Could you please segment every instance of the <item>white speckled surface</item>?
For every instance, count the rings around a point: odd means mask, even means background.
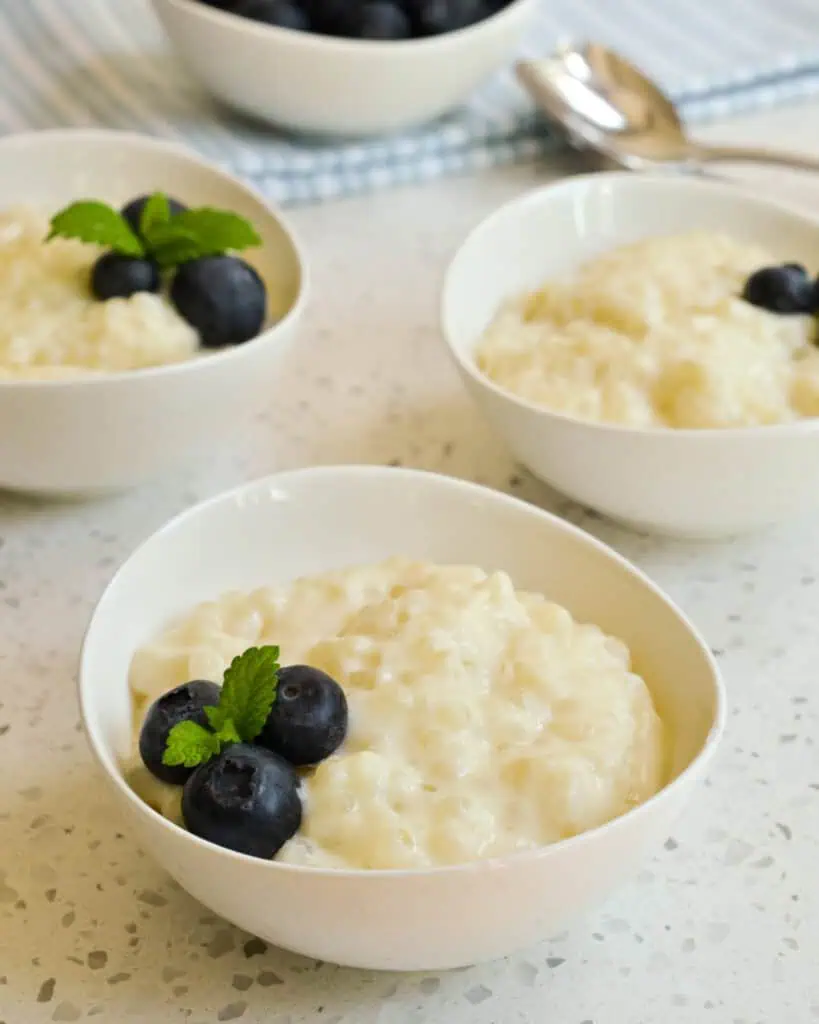
[[[691,546],[639,538],[569,507],[516,469],[470,407],[438,342],[435,319],[440,272],[457,241],[487,210],[544,177],[543,169],[520,168],[479,179],[457,181],[294,213],[314,263],[315,293],[302,344],[270,396],[270,413],[210,465],[104,504],[56,506],[0,497],[0,1023],[39,1024],[98,1018],[115,1022],[322,1024],[704,1024],[806,1024],[819,1018],[819,551],[814,523],[727,545]],[[271,949],[216,919],[173,886],[124,836],[80,735],[73,685],[78,645],[93,603],[117,564],[142,538],[183,507],[236,482],[280,468],[323,462],[394,460],[484,481],[561,511],[633,558],[675,596],[698,622],[725,666],[732,706],[727,738],[708,787],[643,873],[596,915],[518,958],[440,976],[373,975],[320,965]],[[819,135],[819,105],[727,126],[734,138],[794,144]],[[817,182],[766,175],[765,180],[809,202],[819,197]]]

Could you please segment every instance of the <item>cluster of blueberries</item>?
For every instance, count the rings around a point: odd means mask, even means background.
[[[284,28],[355,39],[396,40],[434,36],[464,28],[486,19],[508,5],[511,0],[199,0],[210,6],[262,23]]]
[[[191,721],[208,728],[207,709],[218,705],[221,687],[203,679],[182,684],[160,697],[150,708],[142,724],[139,740],[140,757],[148,770],[162,782],[183,786],[182,811],[184,823],[189,832],[230,850],[270,860],[301,827],[302,807],[298,769],[315,765],[333,754],[347,737],[348,707],[343,689],[329,675],[309,666],[296,665],[280,669],[275,700],[261,733],[250,743],[233,743],[197,767],[165,764],[163,759],[171,730],[180,723]]]
[[[267,304],[266,286],[256,270],[244,260],[230,254],[203,257],[183,264],[176,269],[171,282],[169,296],[178,313],[197,331],[203,346],[213,348],[239,344],[257,336],[265,323]],[[127,298],[140,292],[159,293],[163,284],[160,269],[155,260],[109,251],[99,257],[92,270],[91,287],[95,298],[105,301],[115,298]],[[140,235],[141,216],[150,196],[140,196],[127,204],[120,212],[136,235]],[[184,212],[188,208],[176,199],[168,199],[171,216]]]

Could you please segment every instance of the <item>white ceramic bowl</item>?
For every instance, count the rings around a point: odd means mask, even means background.
[[[523,502],[474,485],[426,473],[377,467],[332,467],[298,471],[251,483],[186,512],[149,539],[116,574],[93,615],[82,653],[79,692],[87,738],[136,839],[185,889],[216,913],[275,944],[325,961],[374,969],[444,969],[501,956],[551,934],[634,872],[644,855],[667,837],[674,819],[702,777],[716,747],[725,717],[723,686],[709,651],[686,618],[648,579],[613,552],[578,529]],[[130,752],[131,714],[127,678],[131,656],[172,617],[231,588],[249,588],[350,565],[374,562],[396,554],[434,561],[477,564],[489,570],[507,570],[519,587],[540,591],[628,642],[671,733],[670,784],[645,804],[601,828],[541,850],[494,861],[431,870],[345,871],[293,866],[244,857],[204,842],[165,820],[136,797],[122,778],[119,761]]]
[[[154,9],[185,65],[213,95],[236,110],[272,124],[303,132],[360,136],[389,132],[434,119],[460,104],[478,84],[510,59],[537,8],[538,0],[513,0],[506,9],[472,27],[428,39],[387,42],[344,39],[273,27],[242,18],[192,0],[153,0]]]
[[[752,428],[697,430],[641,429],[584,422],[540,408],[499,388],[479,371],[472,355],[477,342],[504,299],[541,285],[549,276],[562,275],[596,254],[637,239],[693,229],[714,229],[764,245],[815,268],[819,268],[819,220],[747,193],[738,186],[675,176],[652,176],[613,172],[571,178],[515,199],[490,216],[469,235],[448,269],[442,295],[442,331],[467,388],[516,456],[532,472],[572,498],[604,514],[638,528],[676,536],[719,537],[762,527],[819,508],[819,420]]]
[[[162,189],[191,205],[212,205],[236,211],[254,222],[264,246],[247,254],[268,282],[271,311],[279,319],[251,342],[169,366],[54,381],[0,381],[0,487],[52,495],[85,494],[118,490],[162,473],[188,457],[211,452],[231,435],[237,424],[269,402],[270,382],[279,358],[293,340],[307,294],[306,266],[290,229],[259,194],[180,147],[142,136],[111,131],[71,130],[23,134],[0,139],[0,194],[4,206],[30,202],[55,210],[77,198],[99,198],[119,205],[137,195]]]

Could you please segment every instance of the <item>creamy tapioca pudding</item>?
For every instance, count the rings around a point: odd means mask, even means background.
[[[579,419],[637,427],[722,428],[773,424],[819,415],[819,354],[815,316],[819,308],[819,289],[802,266],[782,263],[761,247],[717,233],[695,232],[649,239],[616,248],[584,264],[574,274],[548,281],[536,292],[512,297],[502,306],[476,347],[476,366],[500,388],[543,408]]]
[[[302,812],[300,825],[275,854],[283,862],[332,867],[382,869],[455,864],[539,847],[599,826],[649,798],[663,785],[664,731],[645,681],[633,671],[627,646],[593,625],[579,623],[563,608],[541,595],[516,590],[507,574],[466,566],[435,565],[398,558],[381,563],[328,573],[246,593],[230,593],[193,609],[135,655],[129,676],[139,728],[149,707],[170,689],[191,680],[219,680],[232,661],[248,649],[278,645],[281,666],[306,666],[339,685],[349,711],[343,743],[317,765],[296,764]],[[184,789],[155,780],[143,764],[128,774],[137,792],[172,820],[185,824]]]

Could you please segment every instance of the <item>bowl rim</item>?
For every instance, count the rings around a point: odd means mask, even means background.
[[[451,45],[484,31],[489,31],[513,17],[521,8],[535,7],[538,0],[512,0],[505,6],[482,20],[467,26],[434,36],[395,40],[367,40],[333,36],[265,24],[195,0],[151,0],[154,7],[164,6],[224,27],[230,25],[241,34],[258,39],[277,40],[281,43],[303,43],[324,52],[332,51],[368,55],[365,59],[372,57],[395,56],[399,50],[403,56],[412,51],[427,52]]]
[[[97,764],[122,798],[152,827],[159,827],[216,855],[254,865],[258,869],[326,877],[372,878],[427,877],[434,875],[482,873],[551,856],[593,841],[606,833],[628,827],[628,823],[644,815],[706,769],[719,745],[727,720],[727,690],[714,654],[689,617],[648,575],[602,541],[556,515],[519,498],[473,482],[425,470],[359,464],[355,465],[324,465],[281,472],[249,481],[209,498],[177,514],[137,546],[120,565],[96,603],[82,641],[77,678],[77,691],[83,730]],[[372,869],[323,867],[259,859],[217,846],[188,832],[147,805],[128,784],[116,760],[108,754],[104,740],[90,723],[95,697],[87,676],[87,665],[94,640],[95,623],[100,609],[105,605],[123,572],[144,549],[218,505],[231,503],[241,506],[254,492],[288,487],[310,477],[331,484],[341,478],[354,481],[363,477],[395,479],[397,475],[408,481],[461,493],[467,504],[479,501],[522,510],[546,526],[589,547],[633,577],[672,612],[699,647],[710,676],[714,714],[706,736],[695,755],[678,775],[641,804],[600,826],[552,844],[499,857],[431,867]]]
[[[792,437],[819,433],[819,417],[806,417],[792,421],[762,425],[697,428],[686,427],[642,426],[587,420],[541,406],[502,387],[481,372],[474,359],[474,350],[465,353],[456,345],[447,328],[447,310],[456,266],[465,250],[513,211],[530,206],[536,206],[557,196],[592,187],[599,191],[628,181],[628,187],[700,191],[738,198],[752,211],[767,210],[805,224],[816,232],[819,249],[819,218],[794,205],[758,194],[743,185],[659,171],[637,173],[627,170],[608,170],[580,174],[556,180],[526,191],[505,202],[479,221],[460,242],[450,257],[439,292],[439,321],[440,333],[449,352],[459,369],[481,387],[503,401],[539,418],[592,433],[647,438],[680,438],[685,444],[710,443],[717,437],[735,441],[786,433]]]
[[[302,315],[311,291],[310,271],[305,247],[287,218],[260,190],[180,142],[132,131],[106,128],[58,128],[54,129],[24,131],[0,138],[0,160],[10,151],[29,147],[73,144],[79,147],[85,144],[120,142],[125,146],[141,148],[183,159],[217,176],[226,186],[244,195],[262,208],[278,225],[292,251],[299,281],[297,294],[289,309],[281,319],[269,325],[248,342],[208,352],[206,358],[190,358],[177,362],[128,370],[79,372],[69,377],[0,379],[0,393],[16,390],[60,390],[120,386],[126,381],[149,381],[159,377],[174,376],[217,367],[224,363],[242,358],[297,321]]]

